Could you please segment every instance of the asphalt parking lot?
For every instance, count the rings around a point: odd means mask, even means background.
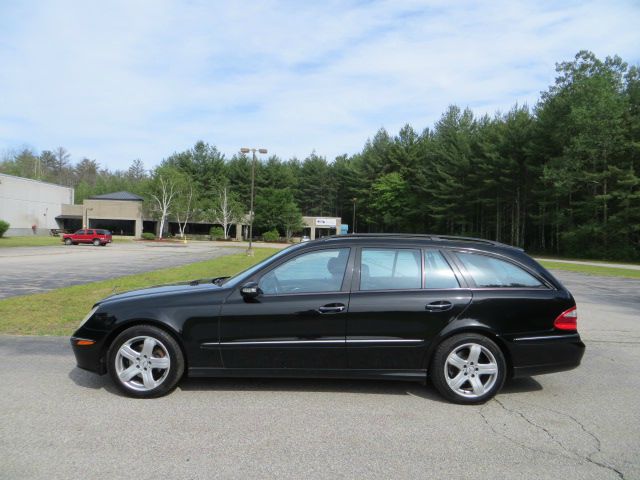
[[[186,245],[178,243],[160,244],[138,242],[112,243],[105,247],[96,247],[92,245],[33,247],[0,248],[0,270],[2,277],[0,284],[0,299],[12,296],[43,292],[55,288],[79,284],[186,264],[209,259],[239,251],[237,247],[222,247],[210,242],[191,242]]]
[[[363,381],[186,379],[172,395],[156,400],[134,400],[118,395],[108,379],[76,369],[67,338],[0,337],[0,478],[14,479],[53,478],[241,478],[402,478],[591,479],[640,478],[640,378],[638,367],[640,363],[640,281],[586,276],[572,273],[555,272],[578,298],[580,330],[588,348],[581,367],[573,371],[512,381],[497,398],[482,406],[457,406],[442,401],[431,387],[412,383]]]

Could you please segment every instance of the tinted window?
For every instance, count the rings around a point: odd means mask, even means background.
[[[431,250],[425,251],[425,269],[426,273],[425,284],[425,288],[439,289],[454,288],[458,288],[459,286],[458,282],[450,266],[440,252]]]
[[[302,254],[277,267],[262,277],[259,282],[259,286],[265,294],[277,294],[340,291],[345,273],[349,252],[349,248],[331,249],[312,252]]]
[[[536,278],[522,269],[508,262],[487,256],[465,253],[456,253],[464,265],[467,271],[478,287],[540,287],[543,285]]]
[[[421,289],[421,254],[419,249],[383,249],[363,248],[361,261],[360,290],[414,289]]]
[[[85,234],[85,230],[79,230],[74,233],[77,235],[83,235]]]

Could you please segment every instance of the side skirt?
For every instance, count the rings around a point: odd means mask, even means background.
[[[188,377],[230,377],[259,378],[263,377],[278,378],[324,378],[347,379],[379,379],[426,382],[427,370],[392,370],[352,369],[315,370],[297,369],[238,369],[216,368],[196,368],[188,368]]]

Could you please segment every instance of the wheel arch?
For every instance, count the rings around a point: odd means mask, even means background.
[[[438,346],[444,341],[451,337],[459,334],[472,333],[478,334],[486,337],[493,341],[500,349],[505,359],[507,370],[507,378],[513,377],[513,363],[510,351],[504,339],[490,328],[484,325],[478,324],[471,325],[462,325],[458,327],[447,330],[431,342],[427,350],[426,357],[426,370],[428,371]]]
[[[185,366],[184,373],[188,372],[188,359],[186,350],[179,333],[173,328],[171,326],[152,318],[134,318],[126,321],[119,325],[111,331],[105,339],[103,343],[100,355],[101,373],[107,373],[107,355],[110,347],[113,342],[121,333],[129,328],[137,326],[152,326],[160,329],[169,334],[177,343],[182,353]]]

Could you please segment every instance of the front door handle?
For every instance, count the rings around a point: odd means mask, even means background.
[[[330,304],[319,307],[318,310],[321,313],[339,313],[345,310],[345,305],[343,304],[337,303],[333,303],[335,304]]]
[[[437,301],[429,303],[425,307],[425,309],[430,312],[440,312],[447,311],[453,308],[453,304],[451,302],[447,301]]]

